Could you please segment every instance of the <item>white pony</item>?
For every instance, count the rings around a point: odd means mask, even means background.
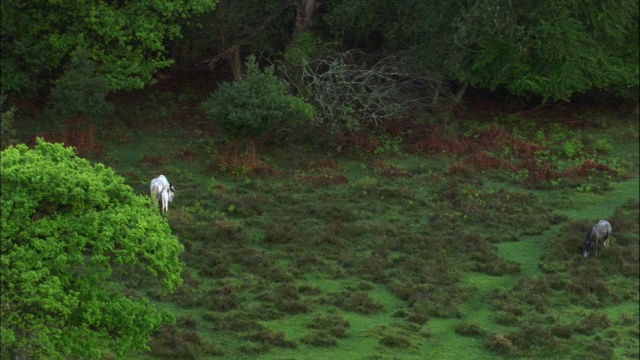
[[[150,187],[151,196],[154,196],[159,200],[160,195],[164,189],[169,189],[175,192],[175,188],[172,186],[164,175],[159,175],[158,177],[151,180]]]
[[[168,188],[162,190],[161,197],[161,210],[162,214],[166,213],[168,210],[168,204],[173,201],[174,195],[174,191]]]
[[[604,240],[603,243],[605,246],[609,246],[609,240],[612,228],[609,222],[605,220],[600,220],[595,224],[591,227],[586,236],[584,247],[584,257],[587,258],[589,254],[592,243],[595,242],[595,250],[596,258],[598,255],[598,245],[599,241]]]
[[[151,180],[150,187],[150,192],[152,197],[155,197],[157,203],[159,203],[164,214],[164,209],[168,209],[168,202],[172,202],[175,190],[175,189],[167,179],[164,175],[159,175],[158,177]],[[166,207],[161,198],[166,189],[169,193],[165,196],[167,196]]]

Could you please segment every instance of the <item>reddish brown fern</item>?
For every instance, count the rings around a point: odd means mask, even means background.
[[[576,166],[570,168],[564,171],[563,174],[564,176],[573,177],[580,177],[587,176],[594,171],[597,171],[614,175],[618,175],[617,171],[614,170],[610,167],[604,164],[599,163],[593,160],[587,159],[580,164]]]
[[[481,170],[490,169],[513,170],[514,168],[509,162],[495,157],[485,152],[480,152],[482,153],[472,155],[464,159],[463,162],[464,166]]]
[[[386,164],[380,160],[376,160],[370,164],[370,167],[380,175],[390,177],[409,177],[412,175],[408,171],[393,165]]]
[[[35,138],[41,137],[50,142],[59,142],[63,143],[67,146],[71,146],[75,148],[80,156],[91,156],[100,157],[104,155],[104,146],[96,142],[96,127],[90,124],[86,116],[80,116],[80,117],[68,120],[60,132],[56,133],[41,133],[36,135],[32,143],[33,147],[35,144]]]

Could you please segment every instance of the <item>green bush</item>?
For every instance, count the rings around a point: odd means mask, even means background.
[[[480,326],[479,324],[473,323],[462,322],[455,325],[454,330],[457,334],[464,336],[479,336],[484,335],[484,331]]]
[[[513,353],[516,349],[512,341],[505,336],[500,334],[493,334],[485,341],[484,347],[495,352],[504,354],[509,355]]]
[[[203,295],[202,301],[208,309],[212,311],[223,312],[229,311],[236,308],[241,302],[241,300],[237,293],[237,289],[231,286],[225,286],[221,288],[214,288],[210,290],[207,294]]]
[[[611,341],[598,341],[587,346],[587,350],[585,351],[586,355],[585,359],[598,359],[607,360],[616,358],[614,351],[614,347],[611,343]]]
[[[287,340],[284,332],[275,332],[265,328],[243,336],[243,338],[249,340],[253,342],[262,344],[268,346],[274,346],[286,348],[294,348],[298,345],[293,341]]]
[[[326,45],[322,41],[318,36],[311,32],[304,32],[289,44],[283,55],[286,64],[290,66],[300,66],[309,61],[317,57]]]
[[[263,302],[269,303],[274,305],[276,309],[282,312],[291,314],[304,313],[310,312],[313,308],[313,304],[309,301],[301,298],[299,291],[296,287],[290,284],[280,284],[265,292],[260,294],[255,298]]]
[[[590,335],[598,331],[599,330],[606,329],[612,326],[612,322],[611,321],[606,314],[599,314],[592,312],[587,316],[583,318],[580,322],[574,324],[575,331],[581,334]]]
[[[80,49],[72,53],[72,57],[69,67],[61,77],[57,79],[51,93],[47,109],[47,115],[56,123],[61,124],[70,119],[76,119],[81,116],[86,116],[92,124],[101,124],[113,111],[112,105],[106,101],[106,97],[110,90],[109,81],[103,76],[96,72],[96,63],[91,59],[88,51]]]
[[[380,344],[388,347],[401,348],[406,348],[412,346],[412,342],[410,338],[402,334],[392,333],[388,333],[378,340]]]
[[[327,332],[332,336],[338,338],[344,338],[348,337],[347,329],[350,325],[349,321],[348,321],[338,314],[333,314],[329,315],[318,315],[313,318],[306,326],[312,329],[321,330]]]
[[[308,333],[303,337],[302,342],[312,346],[321,347],[328,347],[337,345],[337,339],[327,331],[321,330],[315,330]]]
[[[572,326],[568,324],[561,323],[555,325],[551,328],[551,332],[555,337],[567,339],[571,338],[573,335],[573,326]]]
[[[246,64],[247,72],[243,79],[230,83],[223,83],[217,91],[203,105],[208,117],[218,125],[229,136],[233,138],[248,138],[262,135],[278,126],[286,127],[288,125],[310,121],[314,118],[314,108],[302,99],[286,93],[286,85],[274,75],[274,67],[267,67],[264,71],[260,71],[254,57],[249,57]]]
[[[374,301],[369,295],[368,293],[360,291],[353,291],[343,290],[332,294],[332,304],[344,310],[356,312],[362,314],[373,314],[384,310],[383,305]]]
[[[124,294],[114,279],[136,277],[153,280],[148,282],[171,292],[183,283],[181,275],[183,264],[179,257],[184,249],[178,238],[172,234],[168,222],[162,218],[147,196],[136,194],[115,171],[101,164],[94,164],[76,156],[73,149],[39,139],[32,150],[23,144],[5,149],[1,154],[0,175],[2,179],[0,246],[2,250],[0,300],[3,305],[10,304],[10,310],[3,309],[0,313],[2,342],[0,351],[7,350],[29,358],[101,358],[103,349],[110,349],[120,356],[133,349],[146,349],[151,337],[161,325],[175,320],[169,311],[157,309],[148,299]]]
[[[429,315],[418,312],[410,312],[405,320],[409,321],[409,322],[417,324],[422,325],[429,321]]]
[[[179,331],[174,325],[165,325],[159,329],[154,337],[148,344],[151,350],[151,354],[155,357],[169,359],[176,358],[185,359],[198,359],[204,356],[221,356],[225,354],[218,346],[202,338],[197,332],[190,330]]]

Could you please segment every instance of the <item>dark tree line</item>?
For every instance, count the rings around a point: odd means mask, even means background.
[[[597,2],[553,1],[549,0],[525,3],[501,0],[427,2],[419,0],[268,0],[259,2],[244,0],[189,0],[169,2],[159,0],[143,2],[128,1],[24,2],[9,0],[2,2],[2,89],[8,91],[23,92],[38,86],[47,86],[46,80],[59,76],[70,59],[69,55],[78,48],[86,48],[97,65],[97,72],[108,80],[113,91],[143,87],[152,82],[158,70],[174,65],[178,68],[191,69],[200,66],[227,66],[237,80],[242,74],[244,60],[251,54],[280,60],[293,46],[304,47],[309,60],[357,49],[383,56],[397,56],[414,71],[443,78],[443,85],[454,85],[459,97],[468,86],[491,90],[502,89],[516,96],[532,96],[544,100],[568,100],[576,94],[599,90],[629,99],[637,99],[639,70],[639,1],[609,0]],[[314,35],[314,43],[299,43],[300,35],[310,32]]]

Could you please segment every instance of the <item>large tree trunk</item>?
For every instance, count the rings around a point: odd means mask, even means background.
[[[185,41],[173,41],[171,48],[171,55],[175,62],[176,67],[180,70],[185,71],[193,67],[196,59],[194,56],[192,49],[191,44]]]
[[[432,101],[432,105],[433,107],[437,107],[439,105],[440,95],[443,85],[443,80],[441,79],[437,81],[436,86],[436,87]]]
[[[240,45],[234,45],[231,50],[227,56],[227,60],[232,68],[232,72],[234,77],[234,80],[238,80],[242,78],[243,74],[243,67],[242,60],[240,52]]]
[[[454,97],[454,102],[455,106],[459,105],[463,96],[465,93],[468,86],[468,82],[465,81],[458,89]]]
[[[313,25],[313,17],[315,10],[321,6],[323,2],[316,0],[301,0],[299,5],[296,8],[296,16],[293,34],[294,39],[305,31]]]
[[[196,65],[206,65],[211,67],[221,59],[225,59],[231,68],[235,80],[240,79],[243,74],[243,64],[240,47],[260,33],[274,20],[279,17],[282,12],[291,7],[291,2],[284,2],[278,9],[267,17],[262,23],[262,24],[254,28],[250,33],[234,42],[232,46],[214,56],[200,62]],[[221,36],[220,42],[225,44],[224,36]],[[317,2],[312,0],[312,4]]]
[[[25,351],[21,351],[13,349],[14,350],[10,350],[10,352],[9,356],[11,360],[29,360],[29,356],[28,355]]]

